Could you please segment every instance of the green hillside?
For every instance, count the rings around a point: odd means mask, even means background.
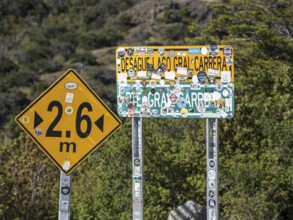
[[[1,0],[0,6],[0,219],[58,219],[59,170],[18,127],[14,121],[15,116],[62,74],[69,68],[75,68],[112,110],[116,112],[115,48],[120,45],[232,45],[235,51],[235,117],[230,120],[220,120],[219,153],[219,175],[220,211],[221,219],[293,219],[293,99],[293,0],[287,0],[172,0],[155,1],[151,0],[127,1],[109,0]],[[205,120],[145,119],[143,123],[144,138],[144,204],[145,220],[165,220],[171,210],[190,199],[205,206],[206,200]],[[123,127],[73,173],[73,189],[71,209],[72,219],[132,220],[131,161],[131,119],[123,119]]]

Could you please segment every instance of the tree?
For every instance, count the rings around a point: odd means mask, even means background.
[[[293,175],[292,162],[292,146],[293,142],[292,135],[292,104],[291,100],[293,94],[291,81],[293,73],[292,63],[293,51],[292,26],[292,2],[280,0],[276,1],[259,0],[255,1],[249,0],[245,1],[231,0],[221,4],[213,5],[214,18],[208,26],[202,29],[197,29],[198,36],[186,40],[191,44],[230,44],[234,47],[235,57],[235,96],[236,114],[233,120],[220,122],[220,195],[222,216],[228,219],[289,219],[293,217],[291,201],[293,197],[292,186]]]
[[[58,191],[59,183],[58,179],[59,175],[57,170],[48,159],[31,140],[28,136],[22,133],[14,143],[6,147],[1,146],[0,151],[0,167],[1,165],[0,178],[1,187],[0,194],[0,218],[5,220],[16,219],[22,219],[26,220],[35,219],[56,219],[58,213],[57,209],[58,205]]]

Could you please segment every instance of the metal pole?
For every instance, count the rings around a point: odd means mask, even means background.
[[[218,131],[218,119],[207,119],[206,122],[206,142],[207,148],[206,152],[207,158],[207,192],[206,196],[207,200],[207,219],[210,220],[218,220],[219,218],[219,207],[218,184]]]
[[[142,132],[142,118],[132,118],[132,172],[133,176],[132,183],[132,187],[133,209],[133,220],[143,220],[143,214],[144,216],[143,209],[143,153]]]
[[[71,192],[71,188],[72,174],[66,175],[61,172],[60,173],[60,183],[59,202],[59,211],[58,220],[70,220],[70,206]]]

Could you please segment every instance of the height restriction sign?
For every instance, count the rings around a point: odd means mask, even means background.
[[[43,93],[16,117],[16,122],[39,146],[57,166],[60,170],[66,174],[70,173],[84,160],[121,126],[121,121],[99,97],[94,92],[87,84],[73,69],[70,69],[55,82]]]

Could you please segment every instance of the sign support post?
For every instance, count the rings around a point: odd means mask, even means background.
[[[60,182],[59,201],[59,211],[58,220],[70,220],[70,208],[71,190],[72,174],[66,175],[62,172],[60,172]]]
[[[143,220],[144,213],[143,212],[143,154],[142,133],[142,118],[132,118],[132,172],[133,176],[132,181],[132,187],[133,209],[133,220]]]
[[[207,190],[206,194],[207,202],[207,219],[210,220],[218,220],[219,218],[219,212],[218,179],[218,160],[219,162],[218,155],[218,119],[206,119],[206,142],[207,168]]]

